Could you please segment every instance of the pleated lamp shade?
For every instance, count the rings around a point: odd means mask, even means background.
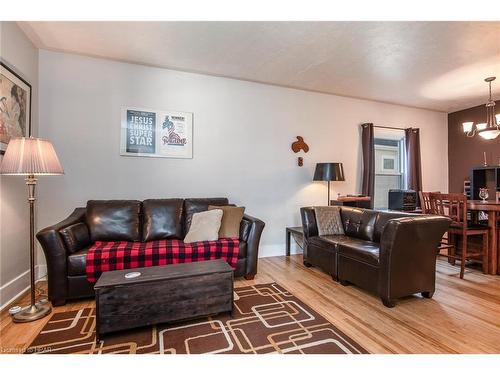
[[[53,146],[49,141],[38,138],[31,138],[20,137],[11,139],[7,147],[0,169],[0,174],[13,175],[58,175],[65,174]]]

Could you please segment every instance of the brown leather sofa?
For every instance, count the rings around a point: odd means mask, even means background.
[[[200,198],[195,199],[153,199],[142,201],[123,200],[89,201],[85,208],[76,208],[68,218],[37,233],[37,238],[41,245],[45,254],[48,270],[48,296],[53,305],[63,305],[69,299],[90,297],[94,296],[93,284],[87,282],[86,269],[86,255],[89,248],[96,240],[107,241],[147,241],[157,239],[183,239],[189,228],[194,213],[208,210],[209,205],[221,206],[229,204],[226,198]],[[258,250],[261,234],[265,224],[260,220],[245,214],[240,226],[238,263],[234,272],[235,277],[243,276],[247,279],[253,279],[257,271]]]
[[[301,216],[304,234],[304,265],[309,266],[313,265],[321,268],[344,286],[351,283],[379,295],[386,307],[394,307],[397,298],[419,293],[426,298],[431,298],[435,290],[436,251],[442,237],[452,221],[442,216],[418,215],[395,212],[386,212],[342,206],[340,210],[345,235],[337,235],[319,236],[314,208],[310,207],[301,208]]]

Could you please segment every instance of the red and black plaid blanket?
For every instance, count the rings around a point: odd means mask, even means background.
[[[218,259],[226,260],[233,269],[236,267],[239,250],[239,239],[227,238],[214,241],[205,241],[185,244],[182,240],[162,240],[146,242],[106,242],[98,241],[89,249],[86,259],[86,269],[88,282],[96,282],[100,275],[107,271],[172,264]]]

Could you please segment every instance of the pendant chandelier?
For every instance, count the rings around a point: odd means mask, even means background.
[[[500,134],[500,114],[495,114],[495,101],[492,100],[491,87],[491,82],[497,78],[495,77],[489,77],[484,80],[489,84],[489,100],[486,104],[487,117],[485,123],[474,124],[474,122],[466,122],[462,123],[464,133],[469,137],[473,137],[477,134],[485,139],[490,140],[497,138]]]

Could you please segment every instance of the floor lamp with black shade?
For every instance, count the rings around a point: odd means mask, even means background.
[[[343,168],[343,163],[317,163],[316,166],[313,181],[328,181],[328,201],[327,205],[330,205],[330,181],[345,181],[344,173]]]
[[[51,142],[38,138],[28,137],[11,138],[0,166],[0,174],[5,175],[18,175],[25,176],[26,185],[28,186],[28,197],[30,217],[30,236],[29,240],[30,254],[30,276],[31,298],[30,306],[25,307],[13,315],[13,321],[18,323],[34,321],[48,315],[51,311],[50,304],[36,303],[35,288],[35,205],[36,198],[35,193],[35,189],[37,181],[37,176],[50,175],[58,175],[65,174]]]

